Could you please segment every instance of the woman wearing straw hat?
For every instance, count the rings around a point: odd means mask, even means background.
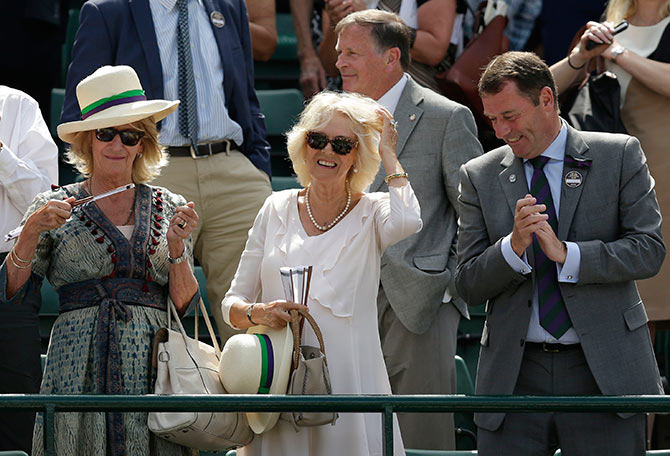
[[[87,180],[37,195],[25,216],[20,236],[0,270],[0,305],[40,307],[40,284],[45,277],[58,292],[60,314],[53,327],[41,390],[41,394],[147,394],[153,389],[149,357],[153,334],[166,323],[166,304],[169,297],[182,312],[194,300],[199,299],[198,286],[191,269],[190,235],[199,220],[192,204],[166,190],[145,184],[158,174],[165,161],[157,142],[156,122],[175,111],[178,102],[159,100],[147,101],[134,69],[126,66],[104,66],[78,84],[77,93],[83,120],[62,124],[58,128],[59,138],[73,145],[67,156]],[[128,455],[141,454],[176,455],[189,453],[188,449],[154,437],[146,426],[146,413],[64,413],[56,415],[56,453],[65,455],[86,454]],[[43,421],[38,415],[33,442],[33,455],[43,454]],[[74,202],[90,196],[96,196],[128,184],[134,187],[82,206]]]
[[[290,318],[286,311],[299,305],[283,301],[284,294],[279,267],[313,265],[307,307],[323,332],[333,394],[391,394],[378,333],[376,299],[379,286],[381,256],[385,248],[421,230],[420,208],[407,178],[396,156],[397,133],[391,114],[371,99],[359,95],[322,92],[314,97],[306,107],[297,123],[288,134],[288,151],[299,181],[305,188],[276,192],[268,198],[256,218],[230,290],[222,302],[223,318],[233,327],[243,329],[257,324],[280,329]],[[274,455],[382,455],[381,418],[379,414],[342,414],[335,425],[300,428],[297,433],[292,424],[281,419],[273,426],[260,427],[263,432],[237,454],[246,456]],[[384,166],[389,193],[363,193],[378,173],[380,161]],[[405,455],[397,423],[394,419],[394,455]],[[303,343],[319,346],[311,328],[305,325]],[[286,375],[282,389],[286,390]]]

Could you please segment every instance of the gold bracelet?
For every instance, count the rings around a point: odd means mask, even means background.
[[[391,180],[397,178],[408,178],[408,174],[405,172],[401,172],[403,173],[395,173],[387,175],[384,180],[387,185],[390,181]]]
[[[17,261],[23,264],[28,264],[32,262],[32,258],[29,260],[25,260],[21,259],[15,251],[13,247],[11,251],[12,251],[14,256]]]
[[[8,256],[14,266],[18,269],[27,269],[31,268],[31,264],[29,264],[24,266],[18,265],[14,259],[14,257],[15,253],[11,250]]]

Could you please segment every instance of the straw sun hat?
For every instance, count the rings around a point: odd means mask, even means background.
[[[118,66],[103,66],[81,81],[76,88],[77,99],[81,110],[81,120],[60,124],[57,128],[58,135],[64,142],[71,143],[78,132],[123,125],[151,117],[156,123],[177,109],[179,101],[157,100],[147,100],[136,72],[129,66]]]
[[[260,325],[249,328],[246,334],[238,334],[231,337],[226,343],[223,349],[219,365],[219,376],[226,391],[231,394],[286,394],[288,383],[293,351],[293,337],[289,325],[281,329],[275,329]],[[256,434],[260,434],[271,429],[277,423],[280,413],[273,413],[246,412],[250,427]]]

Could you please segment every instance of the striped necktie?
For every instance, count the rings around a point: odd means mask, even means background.
[[[177,35],[178,61],[178,95],[181,102],[179,108],[178,117],[180,134],[188,139],[193,147],[197,150],[198,136],[198,125],[197,98],[195,82],[193,71],[193,63],[191,54],[188,18],[188,0],[177,0],[178,12]]]
[[[558,340],[572,325],[558,284],[556,263],[548,258],[540,247],[535,235],[533,235],[533,244],[536,274],[536,279],[539,302],[539,315],[540,325]],[[548,217],[548,223],[557,234],[558,222],[548,180],[543,169],[550,158],[539,156],[529,160],[534,168],[530,190],[531,194],[536,198],[538,204],[545,204]]]
[[[401,4],[401,0],[380,0],[378,4],[378,9],[386,11],[396,13],[396,14],[399,12]]]

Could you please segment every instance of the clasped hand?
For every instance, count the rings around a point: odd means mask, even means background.
[[[50,200],[32,214],[27,219],[22,233],[38,236],[40,233],[52,230],[61,226],[70,218],[72,205],[75,201],[75,197],[69,197],[63,200],[58,200],[54,199]]]
[[[277,300],[266,303],[256,303],[251,313],[251,318],[255,323],[274,328],[282,328],[292,320],[288,310],[297,309],[302,309],[306,311],[310,311],[307,307],[303,305],[283,300]]]
[[[567,255],[567,248],[564,243],[559,240],[548,222],[548,215],[543,213],[546,209],[546,204],[537,204],[537,199],[528,193],[525,197],[517,201],[515,210],[514,225],[511,238],[511,246],[517,256],[521,257],[528,246],[530,246],[533,240],[532,235],[535,234],[540,247],[547,257],[551,260],[557,263],[563,264]]]

